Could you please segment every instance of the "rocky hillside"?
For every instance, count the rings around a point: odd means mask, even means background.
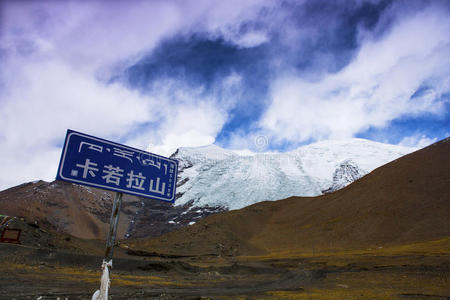
[[[388,246],[444,239],[450,237],[450,137],[428,147],[398,159],[377,169],[343,189],[317,197],[293,197],[279,201],[258,203],[242,209],[214,215],[200,221],[196,224],[170,233],[158,238],[136,241],[131,243],[131,247],[159,252],[188,255],[256,255],[274,253],[314,253],[318,251],[332,251],[354,249],[380,248]]]
[[[235,209],[266,200],[275,200],[295,195],[312,196],[342,188],[373,169],[412,150],[413,149],[377,143],[359,139],[354,139],[347,141],[328,141],[309,145],[287,153],[241,154],[215,146],[180,149],[172,156],[179,160],[179,176],[177,184],[177,199],[175,205],[150,199],[124,195],[118,234],[119,238],[158,236],[184,226],[191,225],[206,216],[230,209]],[[25,184],[0,192],[0,214],[22,217],[29,222],[38,222],[39,226],[82,238],[101,239],[106,238],[114,193],[110,192],[57,181],[50,183],[40,181]]]
[[[23,218],[28,224],[34,224],[40,228],[52,230],[86,239],[105,239],[108,231],[114,193],[94,188],[90,188],[60,181],[50,182],[39,181],[25,184],[0,192],[0,214]],[[172,204],[128,195],[124,195],[119,223],[118,238],[156,236],[190,224],[201,218],[217,211],[215,208],[205,207],[199,210],[188,205],[174,207]]]

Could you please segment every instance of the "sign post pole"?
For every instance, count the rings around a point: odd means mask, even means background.
[[[120,192],[116,192],[115,197],[113,204],[111,216],[110,221],[110,229],[108,235],[105,254],[105,260],[108,262],[112,260],[113,254],[113,247],[114,247],[117,230],[120,212],[123,194]]]
[[[120,192],[116,192],[113,204],[111,216],[110,221],[110,228],[107,239],[106,245],[106,249],[104,259],[102,265],[102,273],[100,290],[98,292],[98,298],[94,298],[92,299],[104,300],[108,300],[108,292],[110,283],[109,274],[112,267],[113,250],[115,242],[117,231],[123,194]]]
[[[113,250],[115,242],[123,193],[164,201],[172,203],[175,201],[178,166],[178,160],[165,157],[78,132],[68,129],[66,135],[56,179],[108,190],[116,192],[110,220],[110,228],[107,239],[105,254],[102,265],[101,289],[94,293],[92,300],[108,300],[109,272],[112,267]]]

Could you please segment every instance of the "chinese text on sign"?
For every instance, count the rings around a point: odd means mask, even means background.
[[[58,179],[91,186],[170,202],[174,202],[177,173],[177,161],[147,152],[136,149],[74,131],[68,130],[57,175]]]

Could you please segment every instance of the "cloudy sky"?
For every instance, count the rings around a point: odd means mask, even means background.
[[[249,149],[253,151],[285,151],[319,140],[358,137],[387,143],[421,147],[450,135],[450,2],[437,0],[424,1],[326,0],[267,1],[263,0],[85,1],[0,1],[0,189],[36,179],[54,180],[63,141],[68,128],[169,156],[177,147],[214,144],[231,149]]]

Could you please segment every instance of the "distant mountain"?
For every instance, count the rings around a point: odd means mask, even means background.
[[[21,217],[27,222],[42,228],[70,234],[77,237],[89,239],[105,239],[108,229],[109,220],[111,212],[113,195],[109,192],[85,187],[65,182],[57,181],[50,183],[42,181],[37,181],[20,185],[0,192],[0,213],[16,217]],[[134,212],[133,203],[128,203],[123,206],[119,227],[118,235],[123,236],[127,230],[130,219]]]
[[[175,255],[217,255],[224,256],[247,255],[266,255],[272,259],[285,255],[310,255],[319,252],[364,249],[379,249],[392,246],[401,246],[406,252],[410,244],[427,242],[432,243],[436,252],[444,256],[450,235],[450,137],[442,141],[393,161],[375,170],[348,186],[335,192],[316,197],[291,197],[283,200],[262,202],[240,209],[214,215],[203,219],[192,226],[186,227],[157,238],[129,242],[130,248]]]
[[[179,177],[177,181],[177,199],[175,205],[145,198],[124,195],[118,234],[120,238],[157,236],[194,223],[209,215],[231,209],[236,209],[265,200],[275,200],[291,196],[313,196],[336,190],[343,187],[379,166],[409,152],[414,149],[377,143],[359,139],[354,139],[347,141],[332,141],[322,142],[303,147],[288,153],[241,154],[215,146],[192,148],[180,148],[172,157],[179,159]],[[0,214],[23,217],[28,222],[37,222],[39,226],[55,230],[82,238],[105,239],[108,229],[109,219],[114,194],[111,192],[58,181],[50,182],[37,181],[20,185],[0,192]]]
[[[362,139],[351,139],[342,141],[325,141],[301,147],[293,151],[285,153],[252,153],[244,155],[214,145],[194,148],[180,148],[172,157],[179,161],[179,174],[176,205],[183,205],[188,203],[197,207],[210,206],[228,209],[238,209],[265,200],[276,200],[292,196],[316,196],[326,192],[334,191],[347,185],[376,168],[417,149],[374,142]]]
[[[47,182],[43,181],[37,181],[20,185],[0,192],[0,214],[23,218],[25,222],[41,228],[68,234],[85,239],[106,239],[108,231],[114,193],[107,191],[60,181]],[[158,236],[162,234],[190,224],[206,216],[223,210],[219,208],[207,207],[195,209],[188,205],[175,206],[170,203],[153,200],[147,198],[124,195],[118,229],[118,238]]]

